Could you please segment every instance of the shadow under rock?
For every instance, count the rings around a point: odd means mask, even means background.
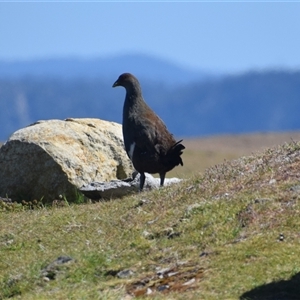
[[[300,273],[298,273],[292,277],[288,280],[283,280],[269,283],[255,288],[247,292],[240,296],[240,300],[296,300],[300,300]]]

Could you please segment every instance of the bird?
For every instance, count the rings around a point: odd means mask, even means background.
[[[112,87],[116,87],[120,86],[125,88],[126,94],[123,107],[122,130],[125,147],[128,156],[132,162],[135,169],[140,175],[139,190],[142,191],[145,183],[145,172],[152,174],[158,173],[160,177],[160,186],[164,185],[165,176],[167,172],[171,170],[176,166],[180,165],[184,166],[181,156],[185,147],[182,143],[182,140],[176,141],[173,136],[168,130],[165,124],[157,114],[148,106],[143,97],[141,86],[137,78],[130,73],[122,73],[114,83]]]

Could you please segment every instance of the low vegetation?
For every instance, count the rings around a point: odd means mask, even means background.
[[[69,204],[67,200],[45,208],[40,202],[20,205],[2,202],[0,209],[0,299],[130,299],[134,298],[173,299],[299,299],[300,291],[300,181],[300,143],[290,142],[258,153],[212,166],[202,173],[196,173],[178,185],[105,202],[77,204]]]

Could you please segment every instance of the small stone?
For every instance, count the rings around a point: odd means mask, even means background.
[[[169,289],[169,285],[161,285],[157,287],[157,291],[162,292],[168,289]]]
[[[146,230],[145,229],[142,233],[143,236],[146,237],[150,235],[151,233]]]
[[[180,272],[169,272],[168,275],[168,277],[171,277],[176,275]]]
[[[61,256],[57,258],[52,264],[64,264],[68,262],[73,260],[74,259],[68,256]]]
[[[194,279],[196,278],[193,278],[188,281],[182,284],[184,286],[193,284],[196,280]]]
[[[292,191],[298,193],[300,193],[300,185],[296,185],[294,186],[293,186],[289,189]]]
[[[270,185],[272,185],[276,183],[276,179],[271,179],[269,182]]]
[[[61,256],[59,257],[51,263],[49,264],[43,269],[41,271],[42,276],[43,280],[47,281],[54,280],[59,272],[60,272],[60,265],[65,264],[69,262],[74,261],[74,259],[68,256]]]
[[[162,269],[161,269],[156,272],[156,274],[160,277],[158,278],[163,278],[165,274],[169,272],[171,269],[170,267]]]
[[[0,201],[7,203],[12,203],[12,199],[8,198],[4,198],[0,197]]]
[[[117,277],[121,279],[127,278],[132,276],[134,273],[132,270],[128,269],[120,271],[117,273]]]
[[[47,282],[50,281],[50,278],[49,278],[45,276],[44,278],[43,276],[43,280]]]
[[[203,251],[200,255],[200,257],[205,257],[209,255],[209,253],[204,251],[204,253]]]

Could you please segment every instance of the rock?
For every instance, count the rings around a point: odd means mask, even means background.
[[[8,203],[12,203],[12,199],[8,198],[4,198],[0,197],[0,202]]]
[[[117,273],[117,277],[121,279],[127,278],[133,276],[134,274],[134,272],[132,270],[128,269],[124,270],[122,270]]]
[[[133,174],[133,178],[124,180],[115,180],[108,182],[93,182],[78,189],[86,196],[91,199],[95,200],[102,199],[106,199],[119,198],[127,195],[131,193],[139,191],[139,186],[140,174],[136,172]],[[155,178],[151,175],[145,172],[146,178],[144,188],[146,190],[152,189],[160,187],[160,178]],[[164,185],[167,186],[175,183],[179,183],[182,179],[174,178],[166,178]]]
[[[72,257],[68,256],[60,256],[44,268],[41,271],[41,275],[44,279],[46,281],[52,280],[56,279],[59,274],[62,273],[63,273],[61,266],[61,265],[66,264],[75,260]]]
[[[290,186],[290,190],[296,193],[300,193],[300,185],[295,185],[291,187]]]
[[[122,128],[120,124],[96,119],[68,119],[66,120],[58,120],[40,121],[20,130],[16,131],[0,149],[0,168],[1,172],[0,183],[0,196],[11,198],[15,201],[41,199],[46,202],[50,202],[61,195],[66,197],[69,202],[75,201],[78,192],[77,189],[92,182],[126,178],[131,175],[133,168],[131,163],[127,156],[123,145]]]

